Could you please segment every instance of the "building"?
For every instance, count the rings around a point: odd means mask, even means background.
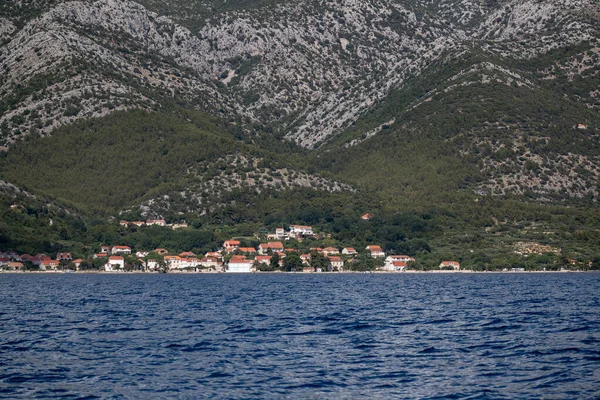
[[[8,269],[6,270],[16,271],[23,270],[24,265],[20,262],[12,261],[14,262],[8,262],[6,268]]]
[[[403,271],[405,270],[407,266],[406,262],[398,261],[393,261],[389,263],[385,262],[387,263],[382,267],[381,266],[381,270],[386,271]]]
[[[397,270],[394,267],[393,263],[400,262],[404,263],[406,268],[406,266],[407,262],[414,262],[415,260],[414,258],[406,255],[389,255],[385,260],[385,266],[391,270]]]
[[[339,256],[330,256],[328,257],[331,267],[335,270],[342,271],[343,269],[344,262],[343,261]]]
[[[220,265],[217,258],[211,257],[205,257],[200,261],[200,265],[203,267],[210,268],[214,268],[216,269]]]
[[[65,253],[58,253],[56,257],[57,260],[60,261],[70,261],[72,260],[72,256],[71,253],[67,252],[63,252]]]
[[[111,254],[116,255],[120,254],[124,254],[128,255],[132,253],[132,251],[130,247],[128,246],[113,246],[111,250]]]
[[[113,255],[109,257],[108,261],[105,265],[105,271],[112,271],[122,269],[124,269],[125,265],[124,257],[118,256]]]
[[[120,221],[120,226],[122,226],[127,227],[129,223],[127,221],[123,220]]]
[[[335,255],[339,254],[339,249],[332,247],[327,247],[323,249],[323,254],[327,256],[330,255]]]
[[[456,261],[442,261],[439,266],[440,269],[448,269],[448,267],[452,267],[455,270],[460,270],[460,263]]]
[[[258,263],[266,265],[270,264],[270,263],[272,256],[266,255],[258,255],[260,256],[256,256],[255,261]]]
[[[373,218],[373,214],[371,213],[367,213],[361,216],[362,221],[363,220],[371,220],[369,219]]]
[[[236,240],[228,240],[224,242],[223,247],[223,248],[227,254],[233,252],[238,249],[240,245],[240,241]]]
[[[356,255],[357,253],[357,252],[354,248],[348,247],[344,248],[342,251],[343,256],[344,255]]]
[[[284,247],[282,243],[280,242],[270,242],[268,243],[259,245],[258,254],[263,255],[267,254],[269,251],[274,252],[282,252],[284,251]]]
[[[55,270],[59,267],[60,263],[58,260],[47,259],[43,259],[39,265],[40,265],[40,269],[45,270]]]
[[[187,262],[185,260],[178,256],[165,256],[164,259],[165,264],[167,265],[168,269],[182,269],[186,267],[187,266]]]
[[[155,225],[160,226],[166,226],[166,223],[164,219],[159,219],[155,220],[149,219],[146,221],[146,225],[149,226]]]
[[[243,257],[233,257],[229,262],[227,266],[227,272],[238,273],[248,273],[252,271],[253,264],[252,260],[248,260]]]
[[[368,250],[373,258],[381,257],[385,257],[385,254],[380,246],[376,245],[370,245],[366,247],[366,250]]]
[[[314,236],[314,233],[311,226],[295,225],[291,225],[290,228],[290,236],[295,237],[310,237]]]

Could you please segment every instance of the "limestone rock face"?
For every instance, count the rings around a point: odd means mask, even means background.
[[[462,73],[479,73],[482,81],[492,77],[508,84],[533,85],[524,77],[492,60],[524,60],[559,48],[598,40],[598,18],[600,7],[595,0],[503,0],[491,1],[448,0],[430,1],[404,0],[320,0],[282,1],[267,7],[257,7],[208,15],[194,32],[177,22],[188,22],[193,16],[175,13],[160,15],[145,7],[161,8],[151,1],[98,0],[31,2],[31,19],[23,19],[23,4],[14,5],[5,16],[0,17],[0,145],[5,146],[28,134],[51,134],[55,128],[79,119],[106,115],[112,111],[135,108],[155,109],[166,99],[175,99],[231,120],[266,126],[305,147],[315,147],[343,132],[392,92],[436,65],[469,52],[476,52],[489,56],[491,61],[475,65]],[[206,16],[211,4],[200,3],[197,12]],[[180,9],[189,13],[193,3],[182,1]]]

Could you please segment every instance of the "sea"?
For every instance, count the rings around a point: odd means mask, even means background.
[[[0,274],[0,398],[15,399],[465,399],[600,399],[600,273],[364,274],[71,274]]]

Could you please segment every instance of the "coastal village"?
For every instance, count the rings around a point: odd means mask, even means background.
[[[165,248],[142,250],[123,245],[103,245],[88,259],[74,258],[70,252],[60,252],[55,255],[43,254],[30,255],[9,251],[0,252],[0,270],[9,271],[37,270],[42,271],[81,271],[94,270],[106,272],[136,271],[141,272],[186,272],[190,273],[213,272],[242,273],[273,271],[302,272],[345,272],[357,270],[356,266],[366,259],[373,271],[390,272],[402,272],[408,269],[415,259],[407,255],[387,254],[379,244],[372,244],[358,250],[351,247],[291,247],[285,245],[292,239],[297,243],[301,243],[307,239],[322,238],[323,234],[316,234],[311,226],[297,225],[290,225],[288,229],[278,228],[273,232],[264,232],[255,238],[263,240],[257,247],[244,247],[242,240],[235,239],[225,240],[219,248],[200,255],[187,251],[177,254],[172,254]],[[120,225],[125,226],[133,225],[140,226],[168,226],[164,220],[149,220],[145,222],[137,221],[120,221]],[[460,264],[456,261],[448,260],[440,263],[439,270],[460,271]],[[184,224],[169,225],[174,229],[184,228]],[[370,218],[367,213],[363,218]]]

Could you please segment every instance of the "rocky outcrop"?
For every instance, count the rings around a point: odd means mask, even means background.
[[[345,130],[393,91],[421,74],[437,61],[455,57],[474,49],[502,58],[527,58],[556,48],[597,39],[598,5],[594,0],[496,1],[443,0],[430,3],[413,1],[371,0],[306,0],[298,2],[281,2],[274,6],[220,14],[207,19],[199,30],[194,32],[131,1],[99,0],[63,2],[51,8],[19,29],[8,19],[0,18],[0,129],[2,144],[8,145],[26,134],[49,134],[57,127],[81,118],[101,116],[118,109],[159,107],[165,98],[184,101],[193,106],[241,123],[248,134],[253,133],[251,126],[267,126],[305,147],[317,146]],[[508,81],[530,85],[514,71],[507,71],[492,62],[472,67],[486,69]]]

